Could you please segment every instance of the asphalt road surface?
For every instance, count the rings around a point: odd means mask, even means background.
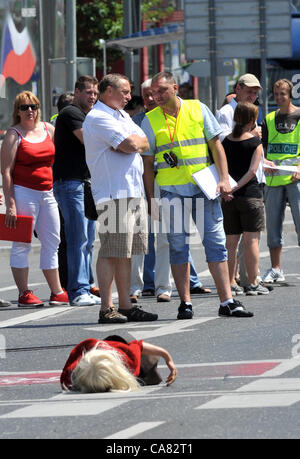
[[[97,325],[99,306],[81,307],[48,307],[37,309],[23,309],[16,307],[17,293],[9,268],[9,243],[0,242],[0,297],[13,301],[13,306],[0,309],[0,439],[105,439],[105,454],[157,455],[161,439],[168,442],[170,450],[159,453],[190,455],[196,439],[295,439],[300,437],[300,303],[300,277],[299,248],[290,215],[288,211],[285,222],[285,242],[282,265],[286,276],[286,283],[274,286],[274,291],[263,297],[240,297],[248,309],[254,312],[254,317],[245,319],[221,318],[217,315],[219,304],[214,285],[207,269],[203,249],[196,237],[191,247],[198,273],[205,286],[212,287],[212,295],[193,295],[194,319],[176,321],[179,300],[175,288],[171,303],[157,303],[155,298],[140,299],[144,309],[159,313],[159,321],[151,323],[134,323],[122,325]],[[147,387],[136,393],[115,393],[93,394],[62,393],[58,382],[61,370],[73,346],[85,338],[102,338],[115,332],[128,339],[141,339],[168,348],[177,364],[179,372],[177,380],[170,388],[164,385]],[[35,240],[30,262],[30,282],[35,294],[47,302],[50,293],[39,268],[39,243]],[[265,234],[262,234],[260,272],[270,267]],[[158,367],[165,378],[168,373],[163,361]],[[126,445],[134,445],[138,449],[126,450]]]

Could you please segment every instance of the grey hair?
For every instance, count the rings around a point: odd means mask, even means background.
[[[141,89],[142,91],[146,88],[152,87],[151,86],[152,79],[150,78],[146,80],[141,84]]]

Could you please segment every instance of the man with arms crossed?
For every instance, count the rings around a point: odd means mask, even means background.
[[[143,132],[123,109],[131,98],[130,82],[126,76],[118,74],[108,74],[101,81],[99,87],[99,100],[87,116],[83,125],[83,133],[86,150],[86,160],[91,173],[91,187],[98,214],[99,236],[101,245],[97,262],[97,274],[99,283],[101,299],[101,308],[98,323],[111,323],[131,321],[151,321],[156,320],[158,316],[144,311],[138,306],[131,303],[130,292],[131,256],[141,254],[147,251],[148,234],[147,229],[147,216],[144,199],[143,172],[143,162],[140,154],[149,149],[147,138]],[[119,311],[115,310],[112,300],[112,288],[114,279],[116,283],[119,300]],[[108,220],[108,227],[104,227]]]

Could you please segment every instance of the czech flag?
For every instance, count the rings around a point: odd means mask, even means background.
[[[24,28],[22,32],[18,32],[11,16],[9,15],[6,20],[3,33],[2,44],[1,75],[2,82],[9,77],[16,81],[19,85],[23,85],[29,81],[34,71],[36,64],[36,60],[33,48],[27,27]]]

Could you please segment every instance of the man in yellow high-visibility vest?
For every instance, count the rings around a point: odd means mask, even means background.
[[[171,205],[175,211],[170,217],[167,230],[170,249],[170,261],[174,279],[181,301],[178,311],[177,319],[191,319],[193,315],[189,286],[190,268],[188,260],[188,245],[187,240],[189,233],[184,220],[188,209],[202,237],[209,269],[215,282],[220,301],[219,316],[252,317],[253,313],[246,310],[240,301],[233,299],[229,279],[222,211],[218,199],[208,200],[193,179],[192,174],[210,165],[210,151],[221,178],[216,190],[229,199],[231,188],[229,184],[226,157],[218,135],[222,130],[207,106],[196,100],[183,100],[176,96],[178,87],[172,74],[168,72],[161,72],[152,78],[151,92],[158,107],[146,114],[141,126],[149,139],[150,150],[144,156],[144,182],[149,208],[153,202],[153,188],[154,176],[153,171],[154,157],[157,164],[156,180],[160,188],[163,214],[165,217]],[[203,209],[202,215],[199,215],[199,209]]]
[[[292,99],[293,83],[286,79],[280,79],[274,83],[273,88],[274,97],[279,109],[270,113],[266,117],[262,126],[263,141],[266,157],[275,169],[266,171],[266,185],[264,191],[266,218],[267,240],[270,254],[271,268],[267,270],[263,277],[264,282],[278,283],[286,281],[281,266],[281,257],[283,242],[283,224],[287,200],[289,204],[294,222],[298,240],[298,244],[300,247],[300,111],[298,106],[294,105]],[[294,171],[288,169],[294,167]]]

